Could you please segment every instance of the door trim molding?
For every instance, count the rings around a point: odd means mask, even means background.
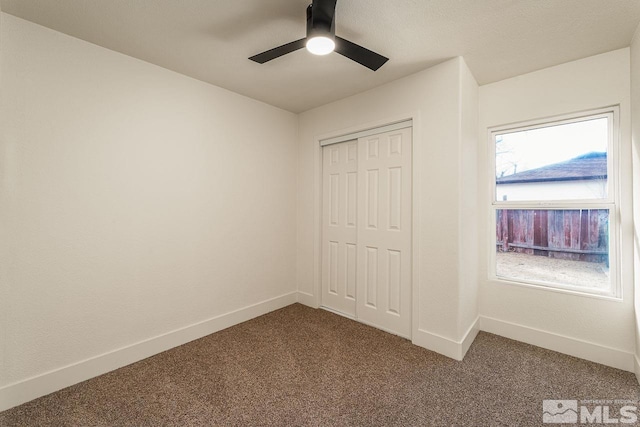
[[[331,138],[321,140],[319,145],[324,146],[341,143],[360,138],[386,132],[412,127],[412,119],[403,121],[394,123],[386,125],[381,127],[369,129],[353,133],[343,135]]]
[[[320,308],[322,304],[321,299],[322,291],[321,287],[322,277],[322,199],[322,141],[359,132],[374,130],[399,123],[411,121],[412,137],[412,223],[411,241],[412,259],[411,272],[412,282],[411,335],[410,339],[417,334],[419,321],[419,268],[419,246],[416,238],[419,234],[419,207],[417,202],[420,186],[418,161],[421,157],[421,143],[420,110],[395,115],[341,129],[319,134],[314,137],[315,150],[314,175],[314,199],[313,256],[314,260],[313,271],[313,297],[309,298],[305,293],[304,303],[314,308]]]

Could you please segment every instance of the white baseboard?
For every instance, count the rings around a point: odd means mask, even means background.
[[[634,354],[617,349],[533,328],[496,319],[488,317],[480,316],[480,330],[484,331],[551,350],[634,373]]]
[[[475,339],[479,331],[479,320],[476,319],[459,342],[425,330],[419,329],[413,335],[412,343],[419,346],[446,356],[456,360],[461,361]]]
[[[141,360],[175,347],[246,321],[292,304],[297,301],[297,292],[292,292],[224,314],[118,349],[51,371],[0,388],[0,411],[2,411],[64,388]]]
[[[640,385],[640,360],[637,355],[634,355],[634,363],[636,379]]]
[[[312,308],[319,308],[319,305],[315,296],[304,292],[298,291],[297,294],[297,302],[298,302],[306,306],[308,306]]]
[[[479,316],[472,324],[467,331],[464,336],[461,342],[461,360],[462,360],[471,346],[471,345],[477,336],[480,330],[480,321]]]

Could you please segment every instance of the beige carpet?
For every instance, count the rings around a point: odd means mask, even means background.
[[[640,399],[640,390],[633,374],[610,368],[481,332],[462,363],[412,345],[408,341],[330,313],[296,304],[1,413],[0,426],[200,426],[204,425],[239,426],[357,425],[361,426],[464,425],[542,425],[542,399]]]

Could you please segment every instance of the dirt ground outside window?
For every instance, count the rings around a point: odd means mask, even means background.
[[[540,281],[578,286],[586,288],[608,289],[610,287],[609,270],[604,263],[600,263],[559,259],[513,252],[496,252],[496,273],[498,277],[516,279],[528,281]]]

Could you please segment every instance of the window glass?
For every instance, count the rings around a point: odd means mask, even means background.
[[[492,208],[495,220],[495,246],[492,250],[492,277],[510,282],[535,285],[614,297],[620,297],[617,257],[617,221],[616,174],[608,169],[615,168],[614,146],[617,108],[613,107],[586,114],[562,117],[556,120],[497,128],[492,131],[490,142],[495,157],[495,170],[490,177],[494,186]]]
[[[609,136],[607,117],[495,134],[496,201],[529,201],[595,199],[606,199],[608,188],[607,156]]]
[[[520,281],[541,282],[584,288],[596,291],[607,292],[611,288],[609,254],[609,209],[497,209],[496,214],[496,276]]]

